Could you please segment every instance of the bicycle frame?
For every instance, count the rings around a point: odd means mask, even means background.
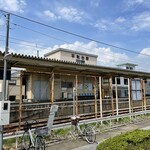
[[[36,146],[34,145],[35,141],[35,140],[30,129],[28,130],[31,142],[33,147]]]

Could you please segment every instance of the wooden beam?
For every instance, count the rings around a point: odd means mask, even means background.
[[[75,85],[76,97],[75,95],[76,99],[76,115],[78,115],[78,75],[76,74],[75,81]]]
[[[21,130],[21,126],[22,114],[22,72],[20,72],[20,94],[19,107],[19,119],[18,117],[19,123],[18,130]]]
[[[112,115],[114,115],[114,103],[113,94],[113,90],[112,77],[109,78],[110,84],[110,91],[111,101]]]
[[[99,77],[99,89],[100,103],[100,117],[102,118],[103,117],[103,113],[101,112],[103,112],[102,103],[102,77]]]
[[[118,108],[118,90],[117,77],[115,77],[115,85],[116,97],[116,111],[117,115],[119,115]]]
[[[54,101],[54,73],[53,71],[51,78],[51,102],[53,105]]]
[[[143,79],[140,79],[140,92],[142,104],[142,112],[144,109],[144,103],[143,90]]]
[[[128,96],[129,102],[128,100],[129,108],[129,113],[131,113],[131,79],[128,78]]]
[[[96,77],[94,77],[94,102],[95,112],[95,116],[97,119],[97,97],[96,90],[96,86],[97,80],[96,82]]]

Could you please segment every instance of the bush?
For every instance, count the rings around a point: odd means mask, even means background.
[[[135,131],[125,133],[120,135],[113,138],[108,139],[102,143],[98,145],[96,150],[150,150],[150,130],[133,130]]]

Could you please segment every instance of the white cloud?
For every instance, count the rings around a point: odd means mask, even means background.
[[[6,11],[17,12],[23,12],[23,8],[27,5],[26,4],[25,0],[0,0],[0,8],[6,10]]]
[[[110,31],[111,30],[116,31],[117,29],[117,31],[124,28],[124,24],[126,20],[126,19],[122,17],[119,17],[117,18],[113,20],[114,19],[110,19],[106,20],[108,19],[103,19],[99,20],[95,23],[94,27],[98,28],[99,30],[106,31]]]
[[[140,53],[142,53],[137,56],[142,58],[145,57],[150,57],[150,52],[150,48],[144,48],[143,51],[142,49]],[[145,55],[140,55],[143,54]],[[148,55],[149,55],[149,56],[145,56]]]
[[[55,8],[57,9],[53,11],[49,10],[46,10],[41,13],[42,12],[38,12],[37,15],[43,18],[46,18],[46,20],[56,21],[57,20],[67,20],[69,22],[74,22],[81,23],[83,22],[85,18],[87,18],[86,14],[82,11],[77,10],[76,8],[70,7],[58,7],[60,8]]]
[[[92,54],[98,55],[98,65],[113,67],[117,67],[115,66],[122,63],[129,63],[138,64],[139,67],[136,67],[142,71],[148,71],[150,70],[148,66],[149,66],[149,57],[147,56],[141,55],[137,55],[133,57],[128,56],[126,53],[116,52],[115,52],[109,47],[99,47],[97,43],[92,41],[87,43],[77,41],[71,44],[54,45],[53,47],[49,47],[45,49],[43,48],[39,48],[37,44],[26,42],[21,42],[15,47],[11,47],[9,50],[9,52],[33,56],[37,56],[37,51],[39,50],[40,57],[43,57],[44,54],[50,52],[50,51],[61,47],[62,48],[64,48],[77,51],[84,52]],[[141,53],[148,55],[150,55],[150,48],[144,48],[142,51],[141,49]],[[0,51],[4,51],[4,47],[0,47]]]
[[[119,17],[114,21],[117,23],[122,23],[126,21],[127,20],[123,17]]]
[[[125,0],[125,4],[126,2],[127,6],[131,7],[130,6],[138,5],[136,4],[142,4],[146,1],[142,0]]]
[[[99,7],[100,1],[101,0],[91,0],[90,2],[91,6],[95,7]]]
[[[132,21],[133,23],[133,25],[131,29],[135,31],[146,30],[150,31],[150,12],[146,12],[146,11],[142,13],[133,17]]]
[[[43,13],[45,16],[49,18],[49,19],[54,21],[58,19],[58,18],[55,14],[48,10],[45,10]]]
[[[112,51],[111,48],[99,47],[98,46],[96,42],[82,43],[84,42],[82,42],[77,41],[72,44],[70,44],[56,45],[52,47],[52,50],[59,48],[64,48],[68,49],[73,50],[84,52],[98,55],[98,65],[112,66],[116,66],[116,65],[121,63],[123,62],[127,62],[129,61],[129,57],[124,53],[117,53]]]
[[[61,18],[70,22],[81,22],[82,20],[82,16],[83,18],[84,14],[82,11],[78,11],[78,10],[72,7],[61,7],[63,8],[58,8],[57,10],[60,17]]]
[[[141,6],[145,6],[143,7],[149,8],[150,6],[150,1],[148,0],[124,0],[125,5],[127,6],[126,9],[128,10],[129,9],[133,9],[140,5]]]
[[[111,30],[112,26],[114,23],[108,20],[102,19],[103,20],[98,20],[95,24],[94,26],[100,30],[107,31],[107,30]],[[111,27],[111,28],[110,29],[110,27]]]

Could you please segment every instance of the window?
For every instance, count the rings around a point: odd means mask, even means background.
[[[133,70],[133,67],[130,67],[130,70]]]
[[[128,67],[127,65],[126,69],[129,70],[133,70],[133,67]]]
[[[115,77],[112,78],[112,83],[115,84]]]
[[[72,54],[72,58],[76,57],[74,56],[76,55]]]
[[[124,85],[128,85],[128,79],[124,79]]]
[[[80,59],[80,57],[81,56],[77,55],[77,59]]]
[[[84,56],[82,56],[82,60],[84,60]]]
[[[72,88],[73,87],[73,83],[72,82],[68,82],[62,81],[61,84],[61,88]]]
[[[103,79],[103,84],[108,84],[109,83],[109,79],[107,78],[103,78],[102,81]]]
[[[120,84],[120,78],[117,78],[117,84]]]
[[[86,57],[86,60],[89,60],[89,57]]]
[[[137,79],[133,80],[132,81],[131,85],[132,89],[131,88],[132,91],[132,100],[141,100],[141,85],[140,80],[135,80]]]
[[[125,97],[128,97],[128,90],[125,90]]]

